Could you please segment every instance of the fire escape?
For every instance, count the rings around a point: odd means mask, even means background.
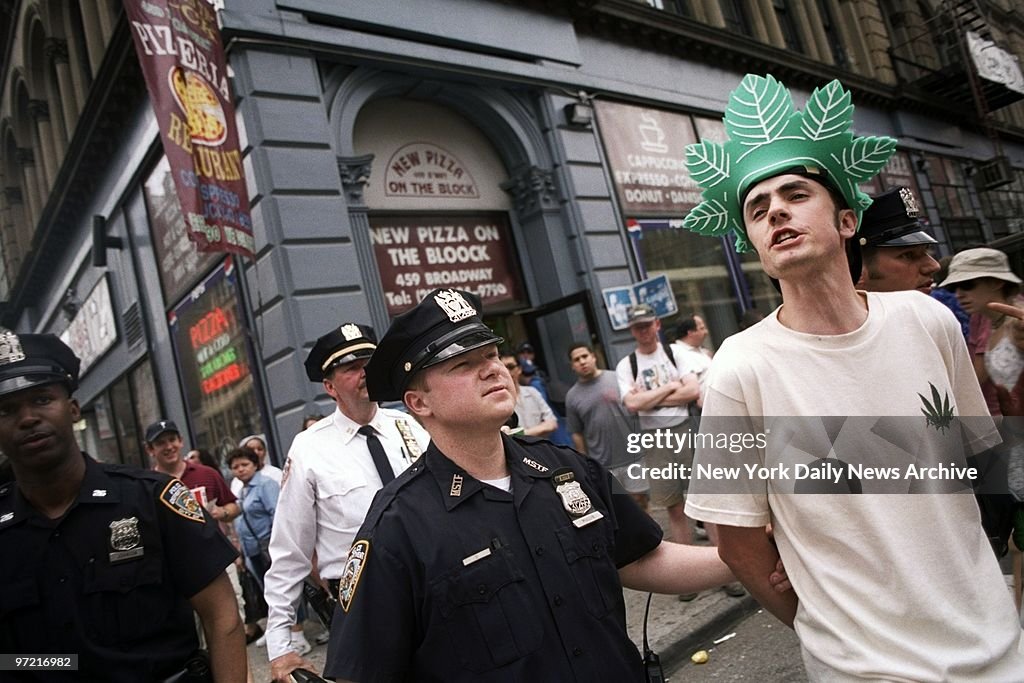
[[[951,111],[975,115],[981,128],[993,144],[993,157],[976,165],[975,182],[979,191],[991,190],[1013,182],[1014,170],[1002,152],[1002,146],[991,115],[994,111],[1024,99],[1024,82],[1015,59],[995,44],[990,26],[978,0],[944,0],[930,17],[924,17],[922,23],[909,28],[903,42],[891,48],[891,55],[902,85],[907,92],[940,103]],[[904,20],[903,16],[891,16],[894,23]]]

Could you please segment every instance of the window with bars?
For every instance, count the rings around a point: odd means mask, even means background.
[[[925,155],[927,174],[931,183],[931,190],[944,228],[949,240],[950,246],[954,252],[978,246],[986,241],[980,221],[976,215],[970,200],[968,189],[968,181],[963,161],[949,157],[934,155]]]
[[[993,190],[984,191],[977,193],[981,202],[983,214],[989,222],[995,239],[1006,237],[1012,234],[1024,232],[1024,170],[1015,169],[1013,182]]]

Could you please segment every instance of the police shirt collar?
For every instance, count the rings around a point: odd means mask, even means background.
[[[83,454],[86,460],[86,471],[79,494],[78,501],[82,503],[113,503],[120,502],[119,491],[112,480],[100,464],[88,455]]]
[[[75,501],[65,514],[78,505],[86,503],[116,503],[120,501],[119,491],[99,463],[83,452],[86,468],[80,488]],[[43,518],[41,513],[32,506],[25,498],[14,481],[6,485],[12,487],[12,506],[0,512],[0,530],[4,529],[31,518]],[[46,520],[47,525],[56,526],[61,520]]]
[[[530,449],[524,447],[522,443],[516,438],[503,435],[506,457],[510,471],[527,477],[546,479],[551,477],[552,469],[547,463],[540,461]]]
[[[358,434],[358,430],[362,425],[356,422],[342,412],[340,408],[336,408],[335,412],[332,416],[334,422],[342,432],[344,442],[347,446]],[[381,412],[378,406],[373,417],[369,423],[379,434],[383,434],[379,421]]]
[[[450,511],[482,489],[483,484],[457,465],[439,450],[432,440],[428,446],[424,455],[427,469],[434,478],[438,486],[446,511]]]

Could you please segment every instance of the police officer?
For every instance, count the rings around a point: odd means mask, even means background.
[[[12,464],[16,481],[0,489],[0,652],[63,655],[78,654],[77,671],[64,680],[125,682],[160,681],[175,675],[199,657],[193,609],[198,613],[206,634],[214,681],[222,682],[246,680],[246,654],[234,591],[223,569],[235,559],[236,553],[182,482],[160,473],[98,462],[79,450],[72,428],[81,412],[72,394],[77,387],[79,360],[55,335],[16,334],[0,329],[0,448]],[[51,680],[53,672],[23,672],[22,680]]]
[[[310,573],[315,550],[320,578],[336,588],[350,544],[382,482],[389,481],[420,456],[430,439],[424,430],[404,412],[380,408],[368,398],[364,366],[376,347],[376,335],[371,327],[347,322],[318,339],[304,363],[308,379],[320,383],[338,406],[333,414],[296,435],[288,454],[270,544],[272,566],[265,576],[265,596],[269,609],[266,636],[272,676],[283,681],[295,668],[315,669],[311,663],[301,658],[291,640],[290,625],[295,623],[295,604],[301,595],[303,581]]]
[[[863,271],[856,287],[870,291],[900,291],[916,289],[926,294],[930,292],[934,276],[940,266],[931,253],[937,241],[928,234],[920,220],[920,208],[911,190],[905,187],[897,187],[875,196],[872,205],[864,211],[858,236],[863,262]]]
[[[450,289],[431,292],[419,305],[395,319],[367,367],[368,393],[373,400],[402,400],[433,437],[423,457],[378,495],[350,550],[341,581],[324,674],[346,680],[487,681],[527,680],[642,681],[642,659],[626,632],[622,586],[673,593],[702,590],[734,580],[714,549],[662,543],[662,530],[623,492],[614,496],[610,474],[592,460],[545,441],[523,441],[503,435],[500,428],[513,411],[516,400],[511,377],[499,357],[497,345],[501,340],[480,319],[480,300],[471,293]]]

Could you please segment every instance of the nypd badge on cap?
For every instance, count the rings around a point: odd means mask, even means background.
[[[70,393],[77,389],[80,360],[66,344],[53,334],[25,334],[19,335],[0,327],[0,396],[43,384],[54,383],[65,383]]]
[[[503,341],[481,320],[481,299],[471,292],[453,289],[438,289],[431,292],[415,307],[395,318],[366,367],[366,381],[370,399],[374,401],[401,400],[409,383],[418,371],[477,348]]]
[[[908,187],[896,187],[874,197],[871,206],[864,211],[859,232],[859,242],[862,246],[877,247],[899,247],[923,244],[937,244],[936,240],[924,231],[925,227],[920,220],[921,210],[913,193]]]
[[[308,379],[313,382],[318,382],[324,379],[334,367],[370,356],[376,348],[376,334],[371,326],[347,322],[337,328],[318,338],[304,364]]]

